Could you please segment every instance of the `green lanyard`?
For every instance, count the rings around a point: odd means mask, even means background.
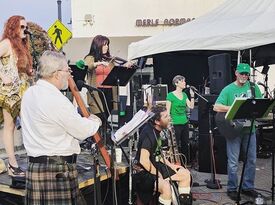
[[[155,149],[155,154],[156,158],[160,159],[158,158],[161,156],[161,152],[162,142],[161,138],[157,138],[155,131],[156,130],[153,130],[157,144],[156,151]]]

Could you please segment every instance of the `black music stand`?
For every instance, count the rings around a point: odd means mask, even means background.
[[[129,68],[122,66],[114,66],[110,73],[109,74],[102,83],[102,85],[113,86],[117,86],[117,97],[116,101],[117,105],[118,127],[119,127],[120,123],[120,117],[119,119],[120,111],[120,107],[119,90],[119,86],[126,86],[126,85],[132,77],[134,74],[136,70],[135,68]],[[115,158],[114,154],[114,146],[111,146],[111,172],[112,178],[113,184],[112,182],[113,188],[113,204],[116,204],[116,200],[114,195],[116,194],[115,180],[115,176],[114,171],[115,171],[114,167],[114,163],[113,163]],[[121,146],[119,147],[122,149],[123,153],[124,151]]]
[[[113,86],[117,86],[117,97],[116,101],[118,109],[118,124],[119,126],[119,121],[120,107],[119,90],[119,86],[126,86],[129,81],[132,77],[136,71],[136,69],[134,68],[129,68],[122,66],[114,66],[114,67],[106,78],[102,83],[102,85]]]
[[[239,186],[237,200],[235,204],[240,205],[240,195],[242,187],[243,180],[245,168],[246,167],[248,151],[252,132],[254,125],[253,127],[256,118],[262,118],[267,116],[267,115],[274,106],[275,104],[275,100],[273,99],[254,99],[236,98],[233,103],[231,107],[227,113],[225,117],[228,120],[247,119],[251,121],[249,136],[247,144],[246,151],[244,158],[243,166]],[[249,201],[242,204],[248,204],[253,202]]]

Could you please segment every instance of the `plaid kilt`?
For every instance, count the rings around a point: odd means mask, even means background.
[[[25,204],[28,205],[77,205],[86,204],[82,198],[79,190],[77,176],[76,164],[54,164],[32,163],[28,162],[28,169],[26,173],[26,191]]]

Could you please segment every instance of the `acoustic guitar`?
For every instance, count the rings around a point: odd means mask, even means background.
[[[217,112],[215,119],[216,125],[220,133],[225,137],[229,139],[232,139],[236,137],[241,135],[242,129],[245,127],[250,126],[249,123],[251,121],[247,120],[229,120],[225,119],[226,112]]]

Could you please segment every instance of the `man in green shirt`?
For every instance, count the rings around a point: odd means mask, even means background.
[[[221,112],[227,112],[230,108],[233,103],[235,98],[237,97],[252,98],[250,97],[261,98],[262,96],[258,86],[253,83],[249,82],[250,70],[250,65],[242,63],[240,65],[239,63],[235,72],[236,80],[232,83],[226,86],[221,92],[214,106],[214,111]],[[232,200],[237,200],[238,176],[237,174],[239,157],[241,148],[246,152],[247,145],[249,137],[249,129],[243,128],[242,132],[240,135],[233,138],[226,138],[228,163],[227,164],[228,173],[227,194]],[[252,197],[256,198],[258,193],[254,190],[254,185],[256,162],[256,141],[255,128],[253,130],[250,141],[248,150],[246,167],[244,173],[244,178],[242,186],[242,194]]]

